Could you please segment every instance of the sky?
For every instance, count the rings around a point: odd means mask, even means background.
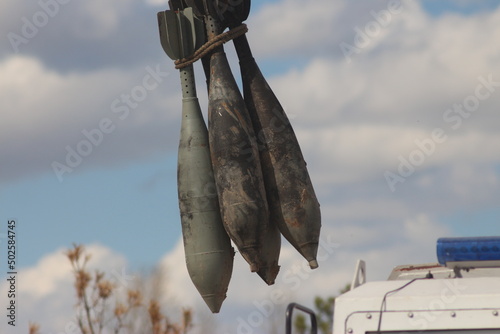
[[[385,279],[396,264],[436,262],[435,243],[440,236],[500,236],[500,131],[500,44],[500,10],[497,1],[410,1],[369,1],[293,0],[253,1],[247,35],[255,57],[289,117],[302,149],[321,206],[322,227],[319,268],[313,271],[303,267],[305,261],[284,240],[280,257],[281,272],[274,287],[267,287],[237,255],[227,298],[219,315],[210,315],[188,277],[184,262],[176,186],[177,149],[180,126],[181,98],[177,72],[159,44],[156,12],[167,9],[167,1],[95,0],[44,0],[29,3],[10,0],[0,3],[0,236],[1,276],[6,275],[6,233],[9,219],[17,223],[18,326],[8,328],[3,314],[0,328],[2,333],[26,332],[29,320],[39,322],[43,333],[63,333],[72,319],[73,294],[71,269],[62,253],[74,243],[84,244],[93,255],[92,266],[103,269],[125,287],[127,279],[157,267],[164,269],[165,308],[172,304],[194,308],[198,324],[207,321],[224,333],[269,333],[283,330],[286,303],[297,300],[311,307],[314,295],[333,296],[351,280],[357,259],[366,260],[369,280]],[[198,92],[203,111],[207,104],[204,74],[199,64],[195,64]],[[232,44],[225,46],[235,77],[239,80],[239,70]],[[6,295],[7,283],[2,279],[0,293]],[[285,296],[277,302],[272,299],[277,293]]]

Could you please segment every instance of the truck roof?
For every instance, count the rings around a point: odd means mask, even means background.
[[[389,276],[388,280],[405,280],[424,277],[429,274],[436,278],[450,278],[457,277],[461,278],[472,277],[500,277],[500,262],[498,265],[490,267],[479,267],[475,268],[471,267],[463,268],[456,267],[452,268],[443,266],[438,263],[425,263],[427,264],[413,265],[401,265],[394,268]]]
[[[500,328],[500,268],[486,268],[462,270],[458,271],[435,264],[425,264],[414,266],[399,266],[394,269],[388,280],[364,283],[336,298],[334,314],[334,334],[343,333],[374,333],[392,331],[399,333],[410,331],[439,331],[436,333],[454,333],[458,330],[488,330],[494,330],[496,334]]]

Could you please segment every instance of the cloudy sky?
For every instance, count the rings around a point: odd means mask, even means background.
[[[385,279],[396,264],[435,262],[435,241],[440,236],[477,236],[500,235],[500,112],[500,9],[497,1],[379,1],[283,0],[253,1],[248,37],[258,63],[284,107],[298,136],[322,209],[321,267],[313,272],[303,268],[304,260],[285,242],[282,249],[281,272],[274,287],[267,287],[256,275],[252,275],[238,254],[227,298],[219,315],[211,316],[186,275],[176,194],[176,166],[181,102],[177,71],[159,45],[156,12],[167,8],[166,1],[96,0],[45,0],[29,2],[9,0],[0,2],[0,162],[0,206],[1,275],[5,274],[7,220],[16,219],[18,227],[18,323],[13,333],[25,333],[28,321],[40,322],[43,333],[61,333],[72,320],[73,295],[70,268],[62,253],[74,243],[85,244],[94,255],[93,263],[126,286],[126,278],[156,266],[164,268],[165,303],[194,307],[198,322],[207,321],[224,333],[283,331],[283,308],[290,301],[300,301],[311,307],[314,295],[332,296],[351,279],[357,258],[367,260],[368,280]],[[200,102],[206,111],[205,79],[199,65],[195,64]],[[231,42],[226,48],[235,76],[240,77]],[[6,294],[6,281],[2,280],[0,293]],[[0,328],[8,328],[3,313]]]

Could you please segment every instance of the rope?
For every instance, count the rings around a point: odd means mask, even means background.
[[[180,69],[190,65],[202,58],[211,52],[216,48],[233,39],[243,35],[248,31],[246,24],[242,24],[239,26],[231,29],[224,33],[218,35],[214,38],[204,44],[190,56],[175,61],[174,63],[176,69]]]

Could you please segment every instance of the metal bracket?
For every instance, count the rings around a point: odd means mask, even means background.
[[[359,259],[356,265],[355,274],[352,281],[350,290],[352,290],[361,285],[365,283],[366,283],[366,264],[364,260]]]
[[[292,332],[292,319],[293,311],[295,308],[300,310],[310,315],[311,327],[311,334],[317,334],[317,323],[316,314],[310,309],[306,307],[296,303],[290,303],[287,308],[286,313],[286,334],[291,334]]]

